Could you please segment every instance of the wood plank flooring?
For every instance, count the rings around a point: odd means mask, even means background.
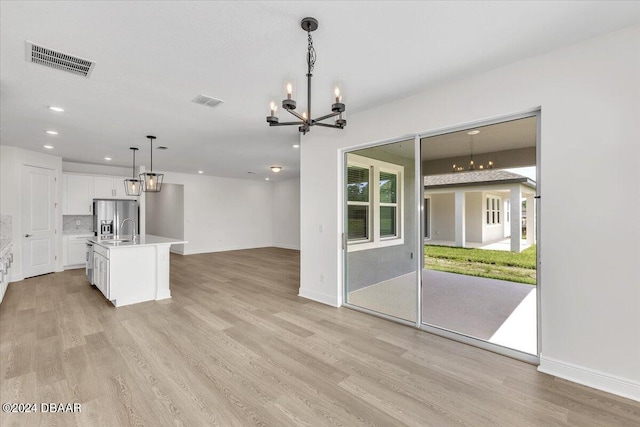
[[[55,425],[60,426],[357,426],[447,426],[451,425],[558,426],[640,426],[640,404],[536,372],[534,366],[351,310],[333,308],[299,298],[299,253],[291,250],[268,248],[220,253],[171,257],[171,300],[115,308],[85,280],[83,269],[41,276],[10,285],[0,309],[1,402],[37,402],[82,403],[82,413],[42,414],[1,414],[1,426]]]

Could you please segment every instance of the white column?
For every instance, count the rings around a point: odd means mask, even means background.
[[[466,247],[465,219],[465,191],[456,191],[455,194],[455,246],[460,247]]]
[[[511,252],[519,253],[521,250],[521,229],[522,219],[521,204],[522,192],[519,183],[510,189],[511,227],[511,235],[510,240]]]
[[[535,239],[535,229],[534,222],[535,214],[534,195],[531,193],[525,193],[527,210],[526,227],[526,233],[527,231],[526,243],[533,246]]]

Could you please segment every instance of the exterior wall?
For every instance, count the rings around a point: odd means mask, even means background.
[[[441,194],[431,194],[431,209],[432,215],[431,220],[432,240],[455,240],[455,206],[454,193],[445,193]]]
[[[401,157],[390,154],[378,153],[373,154],[359,151],[357,155],[404,166],[404,201],[402,209],[404,224],[404,244],[358,251],[348,253],[347,269],[348,291],[352,291],[415,271],[415,260],[412,256],[416,240],[415,225],[413,210],[409,208],[414,206],[415,200],[414,191],[415,187],[414,160]]]
[[[636,165],[640,152],[637,136],[640,132],[640,26],[635,26],[457,81],[429,88],[412,96],[350,114],[348,127],[341,131],[319,128],[305,136],[301,151],[301,214],[304,219],[301,229],[301,282],[300,295],[332,305],[342,304],[342,263],[341,150],[418,133],[449,129],[464,124],[470,127],[480,121],[542,107],[539,190],[541,196],[539,221],[541,268],[541,370],[597,387],[640,399],[640,341],[637,330],[640,319],[637,303],[640,299],[640,271],[637,267],[640,251],[640,170]],[[576,217],[576,207],[600,193],[607,194],[608,205],[617,207],[616,220],[603,229],[592,225],[602,223],[607,210],[584,210]],[[590,230],[591,238],[584,240],[584,230]]]
[[[482,209],[483,198],[481,192],[467,192],[465,198],[465,207],[466,211],[465,215],[466,237],[466,241],[471,242],[483,242],[483,224]]]
[[[506,193],[496,192],[489,192],[482,192],[482,205],[481,210],[482,214],[482,218],[481,222],[482,226],[482,243],[489,243],[502,240],[504,239],[504,223],[505,225],[504,216],[504,200],[510,196]],[[500,224],[486,224],[486,200],[488,196],[496,197],[500,197],[500,203],[501,213],[500,211],[501,220]]]

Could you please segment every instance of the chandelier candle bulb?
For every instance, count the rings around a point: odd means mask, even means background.
[[[340,103],[341,101],[340,91],[338,87],[336,87],[334,91],[335,95],[335,101],[336,103]]]
[[[286,86],[287,95],[287,99],[290,100],[292,99],[292,84],[290,83],[289,82]]]

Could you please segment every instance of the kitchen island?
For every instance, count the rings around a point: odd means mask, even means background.
[[[118,307],[148,301],[171,298],[169,278],[170,268],[169,263],[170,259],[169,252],[171,244],[183,244],[188,242],[181,240],[152,235],[139,235],[135,240],[127,239],[108,240],[88,239],[93,245],[92,267],[93,265],[92,285],[96,286],[112,304]]]

